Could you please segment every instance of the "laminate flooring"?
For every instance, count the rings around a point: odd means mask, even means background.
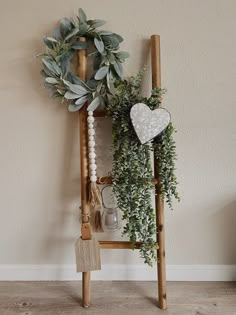
[[[0,282],[0,315],[83,315],[149,315],[153,314],[174,315],[236,315],[236,282],[168,282],[167,287],[167,292],[168,310],[160,310],[157,305],[157,283],[153,282],[95,281],[92,282],[92,303],[89,309],[84,309],[81,305],[81,282],[73,281],[64,282],[44,281],[37,282]]]

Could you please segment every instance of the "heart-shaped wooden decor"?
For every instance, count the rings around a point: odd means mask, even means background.
[[[130,115],[133,126],[138,137],[141,143],[144,144],[158,135],[167,127],[170,121],[170,114],[167,110],[163,108],[159,108],[154,110],[150,110],[148,106],[142,103],[136,103],[131,109]]]

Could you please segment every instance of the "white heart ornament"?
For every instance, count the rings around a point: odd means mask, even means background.
[[[171,119],[170,114],[167,110],[163,108],[159,108],[154,110],[150,110],[148,106],[142,103],[137,103],[131,108],[130,115],[133,126],[138,137],[141,143],[143,144],[147,142],[160,134],[168,125]]]

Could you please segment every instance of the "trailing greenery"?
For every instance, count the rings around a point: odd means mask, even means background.
[[[96,29],[107,23],[102,20],[88,20],[86,15],[82,9],[79,9],[79,13],[75,20],[71,18],[64,18],[60,21],[59,25],[53,32],[52,36],[43,38],[46,48],[46,52],[38,56],[42,56],[43,68],[41,72],[45,79],[45,85],[50,91],[53,97],[58,97],[63,100],[67,99],[70,103],[68,109],[71,111],[77,111],[87,102],[89,102],[88,110],[94,111],[100,105],[105,106],[108,102],[108,97],[111,93],[111,85],[114,79],[120,79],[123,71],[122,64],[125,60],[129,56],[127,52],[119,51],[119,46],[123,39],[120,35],[109,31],[101,30]],[[72,59],[76,52],[82,49],[87,49],[91,50],[90,55],[94,57],[94,72],[91,78],[86,82],[71,72],[69,66]],[[79,37],[86,37],[86,42],[80,41]]]
[[[175,140],[174,142],[173,136],[176,131],[174,128],[172,123],[170,123],[163,133],[157,137],[153,141],[153,145],[155,157],[157,164],[158,172],[160,176],[159,178],[160,184],[159,186],[161,195],[166,201],[170,208],[173,209],[173,199],[180,201],[180,198],[177,189],[177,184],[178,184],[175,172],[176,151]]]
[[[157,165],[158,173],[160,177],[158,178],[159,182],[158,188],[160,193],[162,197],[167,203],[169,207],[173,210],[173,198],[180,202],[180,198],[177,189],[178,182],[175,173],[175,161],[177,160],[176,147],[174,139],[174,135],[176,131],[171,121],[166,129],[158,136],[152,140],[152,147],[154,151],[155,159]],[[162,97],[166,90],[164,89],[157,88],[152,90],[150,99],[144,99],[143,102],[149,106],[153,110],[160,107],[162,101]],[[142,77],[142,72],[138,75]]]
[[[152,265],[152,263],[156,258],[156,225],[155,213],[151,203],[151,194],[154,190],[154,186],[152,182],[153,177],[151,164],[150,151],[154,149],[155,153],[158,157],[157,161],[160,172],[162,185],[161,190],[162,197],[166,199],[170,206],[172,206],[172,197],[178,197],[176,189],[176,179],[174,175],[174,163],[176,156],[172,128],[173,128],[171,123],[164,132],[152,142],[142,145],[139,141],[134,130],[130,117],[130,111],[132,106],[136,103],[144,103],[152,109],[158,108],[161,103],[162,96],[165,91],[161,89],[155,89],[151,92],[151,96],[147,98],[142,96],[140,91],[143,72],[142,70],[136,77],[132,77],[128,80],[120,80],[115,83],[116,94],[111,100],[107,109],[112,118],[113,154],[113,191],[117,199],[118,207],[121,209],[125,223],[123,234],[127,234],[131,242],[143,241],[143,244],[140,249],[140,254],[148,265]]]

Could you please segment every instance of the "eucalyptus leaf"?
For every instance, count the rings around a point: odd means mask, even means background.
[[[71,85],[71,82],[67,80],[64,79],[62,80],[64,84],[68,87]],[[68,77],[70,74],[71,73],[68,73]]]
[[[89,87],[86,83],[87,82],[85,82],[77,76],[76,76],[70,72],[68,72],[67,76],[69,81],[73,83],[78,85],[82,85],[86,90],[91,91],[90,85]]]
[[[81,96],[77,94],[69,91],[67,91],[64,96],[65,98],[69,100],[73,99],[77,99]]]
[[[87,17],[85,13],[81,7],[79,10],[79,19],[81,23],[86,23],[87,21]]]
[[[124,39],[119,35],[115,33],[113,33],[113,37],[117,39],[119,42],[119,43],[123,42]]]
[[[79,27],[79,31],[80,30],[78,34],[81,36],[82,36],[87,32],[88,28],[88,27],[87,23],[80,23]]]
[[[110,52],[107,56],[107,57],[109,61],[109,63],[114,64],[116,62],[114,54]]]
[[[74,54],[74,53],[73,49],[71,49],[62,55],[60,57],[59,61],[63,76],[65,76],[69,70],[69,65],[70,61],[72,58]]]
[[[54,44],[49,40],[48,39],[47,37],[44,37],[43,40],[45,44],[49,49],[53,49],[54,48]]]
[[[58,75],[51,71],[44,65],[43,64],[43,69],[42,69],[45,74],[45,77],[53,77],[58,78]]]
[[[101,67],[96,73],[94,77],[95,79],[96,80],[102,80],[107,74],[109,70],[109,67],[107,66],[103,66],[105,67]]]
[[[71,46],[73,49],[81,50],[84,49],[87,49],[87,43],[86,42],[82,42],[78,41]]]
[[[65,37],[71,32],[73,26],[70,19],[66,18],[64,18],[60,20],[60,31],[64,38]]]
[[[69,49],[66,53],[67,54],[65,54],[69,61],[70,60],[73,58],[74,54],[74,53],[73,49]]]
[[[113,64],[115,65],[113,65],[116,72],[119,77],[122,77],[123,69],[122,65],[120,64],[122,63],[117,62],[115,63]]]
[[[75,112],[80,110],[83,106],[83,104],[79,105],[71,104],[69,104],[68,109],[69,112]]]
[[[64,96],[64,91],[62,91],[59,89],[57,89],[57,92],[62,96]]]
[[[102,35],[107,36],[108,35],[112,35],[113,33],[113,32],[102,30],[97,33],[101,36]]]
[[[129,53],[124,51],[119,51],[121,52],[116,53],[116,57],[123,60],[129,58]]]
[[[37,53],[36,58],[41,57],[48,57],[48,54],[46,53],[41,53],[39,54],[38,55]]]
[[[100,53],[102,53],[104,50],[104,45],[103,41],[96,38],[94,38],[94,42],[95,46]]]
[[[60,29],[60,25],[58,26],[54,29],[52,33],[52,37],[59,41],[62,39],[62,35]]]
[[[96,80],[92,79],[91,79],[86,82],[86,83],[89,88],[93,90],[95,90],[97,86],[98,82]]]
[[[110,78],[109,71],[106,76],[107,82],[107,86],[109,90],[111,89],[110,82]]]
[[[89,98],[89,96],[87,95],[85,96],[83,96],[76,100],[75,103],[77,105],[83,105]]]
[[[92,20],[88,21],[88,23],[91,27],[96,28],[103,26],[105,23],[106,25],[106,21],[98,19],[94,20]]]
[[[51,77],[48,77],[45,79],[47,83],[54,84],[58,84],[59,83],[57,79],[56,81],[56,79]]]
[[[102,58],[100,54],[96,52],[96,55],[94,57],[94,65],[93,63],[94,70],[98,70],[101,64],[102,60]]]
[[[89,91],[82,86],[77,84],[71,84],[71,82],[68,86],[71,92],[72,92],[81,96],[82,96],[88,93]]]
[[[63,76],[65,76],[67,73],[69,69],[69,59],[65,57],[63,58],[62,58],[60,62],[60,66],[62,71]]]
[[[45,66],[51,71],[57,75],[61,75],[61,71],[59,67],[54,61],[44,58],[43,57],[42,61]]]
[[[97,55],[98,54],[97,51],[95,51],[88,53],[87,57],[88,56],[89,57],[93,57]]]
[[[58,43],[59,43],[55,38],[51,37],[47,37],[47,40],[51,42]]]
[[[87,109],[89,111],[93,111],[97,109],[100,104],[101,100],[101,98],[102,97],[99,96],[95,97],[91,103],[89,105]]]
[[[117,49],[119,46],[120,42],[118,38],[117,39],[116,34],[112,33],[111,35],[101,35],[101,37],[103,41],[105,46],[107,47],[111,47],[113,49]]]
[[[80,30],[80,29],[76,27],[77,28],[75,28],[66,36],[65,40],[67,41],[73,37],[77,35],[78,35],[78,34]]]

